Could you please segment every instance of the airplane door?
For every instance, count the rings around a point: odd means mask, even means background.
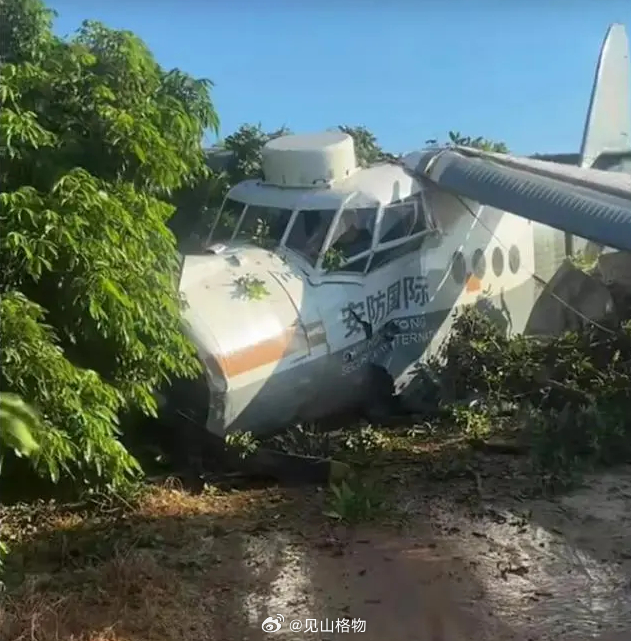
[[[318,306],[314,289],[303,275],[287,266],[275,268],[269,272],[286,294],[286,304],[291,305],[296,322],[304,334],[308,347],[308,351],[301,359],[294,362],[292,383],[292,388],[295,392],[295,399],[300,401],[301,413],[308,413],[304,409],[302,399],[311,399],[315,396],[313,392],[317,388],[328,359],[330,351],[326,330]]]
[[[380,266],[364,276],[362,283],[324,283],[318,287],[318,300],[332,354],[331,365],[344,376],[368,371],[366,365],[373,364],[382,367],[394,374],[401,366],[400,359],[409,357],[408,338],[398,341],[394,336],[400,329],[394,329],[400,323],[403,333],[416,335],[422,330],[420,318],[429,302],[423,251],[413,251]]]
[[[319,312],[325,330],[330,352],[323,369],[319,392],[321,404],[326,404],[332,412],[341,410],[360,399],[363,390],[362,381],[366,370],[359,365],[364,350],[367,354],[368,343],[366,334],[359,319],[366,319],[365,297],[366,289],[364,284],[335,282],[324,282],[315,287]]]
[[[317,298],[320,314],[323,320],[331,354],[335,354],[357,343],[366,340],[366,336],[358,319],[365,319],[366,315],[364,298],[365,290],[364,285],[335,283],[325,283],[317,286]]]
[[[353,391],[362,389],[347,377],[354,369],[348,366],[349,357],[347,351],[367,341],[361,326],[350,313],[351,307],[362,318],[362,305],[365,289],[362,283],[327,282],[315,284],[304,278],[275,271],[274,275],[288,292],[294,304],[299,311],[302,323],[305,328],[310,347],[310,357],[304,360],[304,367],[296,368],[297,390],[307,386],[310,392],[303,397],[310,399],[308,409],[303,408],[305,416],[312,410],[314,415],[333,413],[347,406]]]

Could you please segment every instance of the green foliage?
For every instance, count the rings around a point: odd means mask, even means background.
[[[587,273],[591,273],[597,267],[599,256],[597,255],[590,255],[589,253],[582,251],[577,251],[569,257],[569,259],[573,266]]]
[[[367,456],[383,450],[388,445],[388,440],[380,431],[376,430],[370,426],[366,426],[355,430],[351,430],[346,437],[344,443],[344,447],[351,452],[360,456]]]
[[[41,428],[40,418],[34,410],[24,402],[22,398],[15,394],[0,392],[0,471],[1,471],[5,448],[10,448],[19,457],[28,457],[33,455],[38,451],[39,447],[36,437]],[[8,545],[0,539],[0,592],[3,587],[2,577],[4,566],[4,560],[8,553]]]
[[[3,579],[5,560],[9,552],[9,548],[8,548],[7,544],[0,540],[0,593],[4,588],[4,584]]]
[[[329,247],[323,255],[322,267],[326,272],[339,270],[344,264],[346,260],[343,250],[335,247]]]
[[[118,441],[118,412],[135,408],[150,416],[157,410],[152,391],[171,376],[194,376],[199,371],[193,348],[180,332],[181,302],[177,289],[177,256],[174,238],[166,224],[174,209],[167,201],[175,190],[194,183],[207,173],[201,142],[203,131],[217,127],[217,118],[208,94],[211,82],[192,78],[178,70],[163,71],[141,40],[129,32],[112,30],[97,22],[86,22],[69,42],[55,37],[50,30],[50,13],[36,0],[10,1],[2,28],[17,37],[2,42],[3,65],[0,70],[0,171],[3,274],[0,278],[2,334],[7,348],[1,353],[1,389],[19,394],[36,407],[42,418],[41,447],[32,459],[35,469],[55,481],[63,474],[108,485],[117,485],[138,474],[138,465]]]
[[[465,398],[471,393],[486,396],[497,396],[506,391],[517,392],[512,386],[529,374],[530,359],[535,350],[535,343],[520,336],[510,340],[489,317],[472,306],[463,310],[457,317],[452,327],[449,339],[440,351],[444,361],[442,372],[442,380],[449,397],[455,399]]]
[[[269,222],[260,218],[256,219],[256,225],[251,238],[252,243],[262,248],[269,249],[273,248],[276,243],[273,238],[269,237],[271,232]]]
[[[200,179],[192,186],[186,186],[176,191],[172,196],[171,201],[175,207],[175,211],[167,224],[175,236],[180,250],[184,253],[198,249],[209,235],[215,216],[225,197],[231,185],[227,171],[222,169],[223,162],[217,166],[212,151],[206,150],[204,154],[206,165],[206,170]]]
[[[468,407],[456,406],[452,409],[453,419],[456,425],[461,428],[465,435],[472,440],[480,440],[491,434],[491,417],[487,408],[474,408]]]
[[[3,448],[8,446],[19,457],[32,455],[40,448],[33,435],[40,429],[40,421],[35,411],[24,402],[18,395],[0,392],[0,471],[2,466],[3,454]]]
[[[385,450],[390,442],[383,433],[369,426],[360,427],[356,425],[350,426],[335,432],[327,431],[325,427],[307,423],[296,425],[290,429],[272,438],[271,442],[283,450],[296,454],[321,458],[333,458],[351,463],[362,464],[374,457],[374,455]]]
[[[595,465],[614,465],[627,461],[631,453],[631,427],[627,408],[617,405],[612,407],[605,402],[600,401],[589,405],[574,406],[568,402],[561,410],[553,409],[546,411],[539,408],[532,408],[529,417],[533,438],[535,460],[542,468],[557,471],[572,471],[591,467]]]
[[[397,158],[390,153],[384,152],[378,143],[376,137],[369,130],[362,126],[338,126],[339,130],[349,135],[353,138],[358,165],[361,167],[367,167],[380,162],[393,161]]]
[[[505,143],[501,142],[495,142],[479,136],[474,138],[470,136],[465,136],[457,131],[448,131],[448,145],[453,146],[462,146],[479,149],[485,151],[497,153],[509,153],[509,150]],[[437,144],[437,139],[431,139],[426,141],[427,144]]]
[[[29,59],[38,60],[42,58],[53,40],[51,31],[52,19],[56,15],[54,11],[44,8],[40,0],[3,0],[0,4],[0,64],[14,63]]]
[[[384,493],[373,481],[356,476],[349,476],[348,480],[343,480],[338,484],[330,483],[330,506],[325,512],[325,516],[335,520],[353,523],[370,520],[382,512],[385,506]]]
[[[267,290],[264,281],[251,274],[247,274],[234,280],[235,287],[237,288],[238,296],[250,300],[261,300],[271,293]]]
[[[460,409],[455,411],[455,417],[469,435],[480,438],[489,434],[491,417],[487,408],[501,404],[516,407],[527,414],[526,427],[537,460],[543,467],[565,472],[578,465],[599,465],[625,461],[631,453],[631,418],[628,409],[631,405],[631,321],[626,321],[614,333],[606,333],[594,327],[543,340],[518,336],[509,338],[490,319],[475,308],[466,308],[455,321],[450,337],[445,346],[440,374],[444,397],[452,400],[469,398],[472,393],[481,398],[478,410]]]
[[[271,439],[273,444],[279,447],[284,451],[300,455],[325,458],[329,458],[335,454],[335,443],[330,433],[317,428],[317,425],[308,423],[304,424],[298,424],[280,434],[276,435]]]
[[[290,130],[284,127],[272,132],[263,132],[261,125],[244,124],[234,133],[225,138],[222,147],[234,154],[228,168],[229,180],[231,186],[246,179],[263,177],[262,172],[262,149],[268,141],[290,134]]]
[[[251,432],[234,431],[226,435],[226,446],[230,449],[234,450],[242,460],[251,455],[257,451],[260,445],[259,441],[254,436]]]

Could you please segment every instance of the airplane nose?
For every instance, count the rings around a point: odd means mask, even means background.
[[[204,364],[213,406],[210,413],[215,424],[211,431],[218,430],[223,420],[223,430],[240,429],[247,431],[257,428],[261,422],[274,421],[284,412],[290,412],[298,400],[287,380],[294,365],[307,359],[311,353],[306,331],[301,318],[299,299],[295,300],[277,274],[287,270],[284,263],[270,252],[254,247],[229,248],[223,255],[210,255],[184,265],[184,277],[179,286],[188,303],[185,315],[187,334],[197,348],[200,359]],[[293,278],[293,288],[300,289],[304,285],[300,275],[291,273],[286,278]],[[281,378],[285,387],[279,386]]]
[[[221,357],[216,353],[209,353],[203,357],[202,362],[205,367],[209,385],[213,390],[219,393],[225,393],[227,389],[227,379],[219,364]]]
[[[226,398],[228,386],[228,380],[221,366],[222,358],[217,340],[207,326],[189,322],[186,329],[186,333],[198,350],[198,357],[203,369],[202,373],[194,385],[188,387],[197,396],[193,404],[198,408],[197,415],[197,422],[204,425],[209,431],[224,436],[226,409]]]
[[[208,395],[206,423],[206,428],[211,432],[223,436],[225,432],[226,422],[227,398],[227,381],[218,364],[217,357],[213,355],[208,355],[204,360],[204,364],[206,368],[206,378],[208,389]]]

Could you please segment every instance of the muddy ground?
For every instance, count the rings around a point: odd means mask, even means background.
[[[348,524],[332,518],[328,488],[255,488],[236,490],[209,487],[200,495],[187,494],[174,483],[151,488],[136,504],[123,507],[106,504],[86,511],[83,506],[44,506],[4,510],[2,529],[15,537],[0,618],[2,640],[57,641],[257,641],[271,638],[328,640],[358,636],[368,641],[588,640],[613,641],[631,638],[631,466],[586,477],[582,487],[547,498],[540,494],[525,457],[474,452],[446,451],[439,465],[408,449],[404,456],[375,458],[363,474],[377,484],[370,492],[380,492],[385,502],[366,514],[369,520]],[[261,625],[270,616],[282,623],[278,631],[264,632]],[[291,630],[291,621],[300,621],[301,631]]]

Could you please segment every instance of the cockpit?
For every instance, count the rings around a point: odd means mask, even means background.
[[[280,207],[246,203],[229,196],[225,201],[216,219],[209,239],[210,243],[250,243],[296,256],[307,271],[363,274],[374,270],[419,247],[424,236],[434,227],[421,189],[410,195],[385,205],[376,202],[371,205],[351,196],[341,199],[338,207],[310,209],[304,205]]]

